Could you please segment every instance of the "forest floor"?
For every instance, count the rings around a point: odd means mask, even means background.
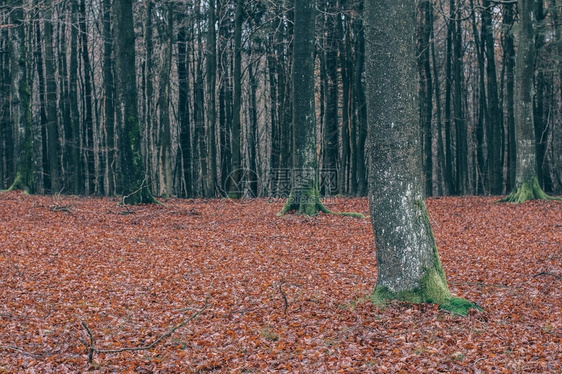
[[[477,303],[484,311],[471,311],[466,318],[445,313],[435,306],[394,303],[382,310],[366,300],[376,283],[374,240],[370,221],[322,214],[314,218],[292,215],[276,217],[284,202],[259,199],[253,201],[170,199],[159,205],[121,207],[116,199],[63,196],[28,196],[16,192],[0,194],[0,373],[112,373],[240,373],[244,372],[371,373],[562,373],[562,202],[530,202],[522,205],[494,204],[495,198],[469,197],[428,199],[428,210],[452,293]],[[336,198],[324,201],[331,210],[368,213],[367,199]],[[102,353],[129,347],[141,350]],[[157,342],[151,349],[141,349]]]

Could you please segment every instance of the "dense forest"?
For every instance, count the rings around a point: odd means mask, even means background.
[[[113,1],[109,0],[2,0],[0,10],[0,189],[19,188],[42,194],[130,195],[142,189],[150,189],[155,196],[201,197],[238,196],[286,196],[296,176],[292,166],[295,140],[293,119],[294,5],[292,0]],[[521,19],[516,1],[464,0],[418,1],[416,35],[420,132],[426,195],[506,194],[515,188],[517,79],[515,58],[520,48]],[[367,191],[366,151],[367,121],[365,78],[366,43],[362,0],[326,0],[317,2],[314,57],[317,152],[322,195],[365,195]],[[534,54],[530,91],[533,101],[535,151],[539,183],[546,192],[562,193],[562,3],[558,0],[534,0],[532,37]]]

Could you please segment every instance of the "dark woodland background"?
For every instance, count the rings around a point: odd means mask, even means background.
[[[2,0],[0,4],[0,189],[8,189],[25,169],[25,186],[32,192],[114,196],[131,191],[124,187],[129,177],[121,153],[132,149],[131,162],[146,173],[145,182],[156,196],[219,197],[238,189],[245,196],[286,196],[296,172],[292,168],[292,123],[293,1],[278,0],[115,1],[111,0]],[[418,1],[416,36],[421,138],[427,195],[504,194],[514,189],[515,142],[514,123],[515,56],[517,49],[518,18],[517,1],[462,0]],[[319,168],[323,195],[366,195],[367,189],[365,146],[367,126],[364,75],[366,35],[362,18],[364,1],[352,0],[317,1],[315,70]],[[558,0],[535,0],[535,44],[537,56],[534,72],[534,121],[539,183],[546,192],[562,194],[562,2]],[[137,117],[130,114],[128,105],[136,106]],[[135,37],[125,32],[129,21]],[[132,7],[130,20],[124,3]]]

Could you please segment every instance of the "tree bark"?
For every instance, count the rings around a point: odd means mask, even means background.
[[[417,303],[428,302],[444,305],[457,313],[464,313],[473,304],[452,298],[438,254],[423,196],[422,162],[416,84],[414,35],[415,31],[415,0],[380,0],[366,3],[367,41],[367,96],[369,132],[369,193],[370,209],[376,244],[378,276],[372,299],[375,303],[384,304],[388,298]]]
[[[289,197],[279,216],[294,209],[300,214],[315,215],[322,209],[318,188],[318,169],[316,149],[316,128],[314,98],[314,57],[315,35],[315,1],[301,0],[295,0],[294,52],[293,71],[293,165],[293,186]]]
[[[528,200],[539,199],[551,199],[541,189],[538,180],[535,139],[533,98],[534,88],[533,80],[535,59],[536,55],[535,46],[534,11],[534,0],[519,0],[518,5],[520,21],[519,42],[516,57],[515,82],[515,105],[514,109],[516,148],[516,187],[508,196],[500,201],[516,203],[522,203]]]
[[[15,158],[17,162],[16,175],[8,191],[20,189],[27,193],[34,193],[35,187],[33,172],[33,129],[31,107],[31,90],[29,85],[27,69],[28,69],[27,62],[29,58],[26,46],[26,28],[24,8],[24,4],[22,0],[11,0],[8,4],[11,9],[11,22],[14,26],[11,38],[10,52],[11,56],[11,74],[10,85],[12,109],[12,120],[14,127]]]
[[[188,78],[189,62],[187,48],[188,44],[187,35],[188,35],[187,26],[181,26],[178,35],[177,48],[178,52],[177,63],[178,81],[179,85],[178,102],[178,112],[180,132],[180,148],[182,169],[181,178],[182,182],[181,195],[185,197],[193,197],[192,153],[192,147],[189,104],[189,82]]]
[[[123,196],[122,203],[127,204],[150,203],[156,202],[151,193],[147,182],[141,150],[141,135],[138,111],[138,96],[136,80],[135,57],[135,41],[132,6],[132,0],[122,0],[114,3],[115,9],[114,26],[116,38],[116,67],[117,85],[119,89],[118,102],[121,111],[120,116],[123,122],[119,139],[120,140],[122,191]]]
[[[105,133],[106,141],[106,166],[108,182],[107,194],[112,197],[116,192],[116,161],[115,138],[115,110],[114,106],[115,94],[114,71],[113,64],[113,46],[111,24],[111,0],[103,0],[103,25],[104,47],[104,89],[105,87],[104,104]]]
[[[91,74],[92,69],[90,60],[86,8],[86,4],[85,0],[80,0],[79,24],[80,40],[80,49],[82,57],[83,67],[84,89],[84,98],[83,96],[85,110],[83,122],[83,151],[86,162],[85,167],[86,194],[94,193],[96,187],[94,151],[93,124],[93,117],[92,98],[93,98]]]
[[[160,125],[159,128],[160,134],[159,139],[160,143],[159,152],[159,163],[158,172],[160,175],[160,194],[163,196],[173,196],[173,171],[172,148],[172,137],[170,115],[170,78],[172,58],[173,35],[174,19],[172,2],[165,5],[166,18],[165,27],[161,28],[163,44],[161,54],[160,75],[158,105]]]

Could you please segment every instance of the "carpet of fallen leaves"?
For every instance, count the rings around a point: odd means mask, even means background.
[[[393,303],[382,311],[365,299],[377,282],[371,221],[323,214],[314,218],[292,215],[275,217],[283,202],[260,199],[245,203],[228,200],[164,200],[162,205],[121,207],[116,199],[88,198],[65,196],[28,196],[15,192],[0,194],[0,373],[96,372],[101,373],[194,373],[198,372],[409,373],[445,372],[455,373],[562,373],[562,202],[530,202],[522,205],[494,204],[494,198],[437,198],[427,201],[432,223],[452,293],[478,303],[485,311],[473,311],[465,318],[439,311],[436,306]],[[93,354],[92,364],[87,363],[90,339],[82,323],[89,327],[96,350],[147,346],[201,309],[207,303],[208,309],[148,350]],[[367,199],[337,198],[326,202],[332,210],[368,213]]]

